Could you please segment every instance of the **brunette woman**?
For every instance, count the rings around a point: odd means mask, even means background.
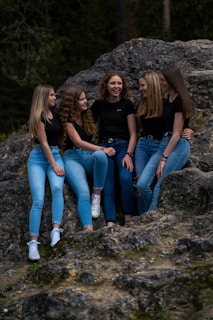
[[[95,101],[91,108],[99,128],[99,146],[112,147],[115,151],[115,155],[108,154],[108,169],[103,194],[103,200],[105,220],[107,226],[113,226],[116,222],[116,198],[118,194],[115,184],[115,178],[118,177],[121,193],[122,210],[124,215],[125,222],[127,222],[131,217],[133,213],[133,192],[132,175],[134,167],[133,162],[133,155],[137,139],[135,115],[135,107],[129,98],[129,91],[126,79],[124,77],[120,72],[114,71],[108,71],[100,82],[99,91],[100,99]]]
[[[84,230],[91,231],[93,230],[92,218],[98,218],[100,214],[100,208],[101,194],[104,184],[107,172],[108,163],[106,154],[111,154],[112,156],[115,152],[113,148],[109,148],[101,147],[92,143],[93,136],[97,134],[96,126],[92,114],[88,105],[85,90],[80,86],[74,85],[76,86],[69,86],[65,91],[62,97],[59,108],[59,115],[63,128],[63,133],[62,146],[64,150],[63,157],[65,168],[66,179],[68,183],[73,190],[77,197],[77,209],[78,215]],[[90,198],[90,187],[88,183],[88,176],[93,184],[92,195]]]

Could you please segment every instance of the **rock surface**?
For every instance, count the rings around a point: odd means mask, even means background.
[[[206,40],[168,43],[158,40],[134,39],[101,56],[92,67],[68,79],[58,90],[59,94],[63,91],[66,85],[72,83],[84,84],[90,103],[95,99],[97,83],[105,71],[112,68],[121,70],[128,79],[132,93],[132,100],[136,103],[138,96],[137,78],[145,71],[151,69],[158,71],[168,63],[179,62],[196,105],[196,116],[191,123],[194,133],[191,142],[191,157],[186,167],[182,170],[168,175],[162,183],[161,193],[157,209],[149,212],[140,217],[136,216],[125,226],[118,226],[105,229],[103,216],[94,221],[95,232],[83,232],[76,215],[76,198],[65,182],[64,190],[65,206],[63,221],[64,235],[55,249],[50,247],[49,234],[51,230],[51,197],[48,182],[46,186],[46,195],[40,233],[40,246],[41,260],[37,263],[30,263],[27,259],[26,243],[28,239],[28,219],[31,202],[31,196],[28,183],[26,166],[31,144],[26,134],[11,137],[0,145],[0,220],[1,224],[0,241],[0,319],[22,319],[27,320],[54,319],[85,320],[89,319],[112,320],[150,319],[183,320],[213,320],[213,189],[213,136],[212,132],[213,122],[212,114],[213,100],[213,42]],[[122,223],[122,214],[118,212],[118,220]]]

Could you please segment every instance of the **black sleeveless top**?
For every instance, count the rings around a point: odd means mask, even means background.
[[[75,122],[73,123],[74,127],[78,133],[82,140],[83,140],[87,142],[91,142],[92,138],[92,135],[89,135],[85,132],[84,127],[83,127],[79,125]],[[70,149],[74,149],[72,148],[77,147],[75,145],[69,137],[67,137],[65,144],[64,151]],[[68,121],[68,122],[72,123],[69,121]]]
[[[50,120],[50,122],[46,121],[43,116],[42,114],[41,117],[41,122],[43,122],[45,126],[45,130],[49,146],[58,146],[60,137],[61,137],[63,130],[62,126],[59,120],[55,111],[54,110],[50,110],[53,116],[53,119]],[[35,144],[40,144],[38,138],[35,138],[34,141]]]

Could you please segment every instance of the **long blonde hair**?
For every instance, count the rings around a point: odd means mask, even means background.
[[[137,110],[137,117],[144,116],[146,118],[161,117],[162,115],[163,106],[163,102],[160,83],[158,74],[155,72],[148,72],[144,74],[139,78],[143,78],[146,82],[147,86],[147,93],[145,98],[141,95],[139,103]]]
[[[39,84],[34,90],[32,98],[31,109],[29,123],[29,134],[32,139],[37,137],[37,132],[39,123],[41,120],[41,115],[43,116],[44,120],[50,122],[48,118],[49,104],[49,96],[50,92],[52,89],[54,90],[53,86],[49,84]]]
[[[63,133],[61,143],[61,147],[63,148],[64,147],[67,135],[66,132],[66,125],[69,119],[72,123],[74,123],[76,115],[78,112],[78,103],[80,96],[83,92],[85,92],[84,88],[78,85],[72,85],[67,88],[63,93],[59,107],[58,115],[62,125],[63,129]],[[97,134],[96,126],[93,118],[92,113],[89,107],[88,106],[87,110],[81,112],[81,116],[82,124],[87,135],[93,135]]]

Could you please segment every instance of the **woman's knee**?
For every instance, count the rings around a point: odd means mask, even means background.
[[[36,198],[38,199],[34,199],[33,202],[32,206],[35,208],[36,208],[40,210],[43,208],[44,203],[44,199],[42,198]]]
[[[146,192],[147,188],[148,188],[148,184],[147,183],[146,184],[144,180],[140,179],[139,179],[136,184],[136,187],[139,193],[140,194],[144,194],[142,193]]]
[[[64,181],[64,177],[57,177],[53,179],[49,179],[52,192],[61,192],[63,191]]]
[[[108,159],[107,161],[107,157],[105,153],[101,150],[98,150],[94,152],[93,155],[93,156],[96,160],[97,161],[101,162],[102,164],[102,162],[107,163]]]

